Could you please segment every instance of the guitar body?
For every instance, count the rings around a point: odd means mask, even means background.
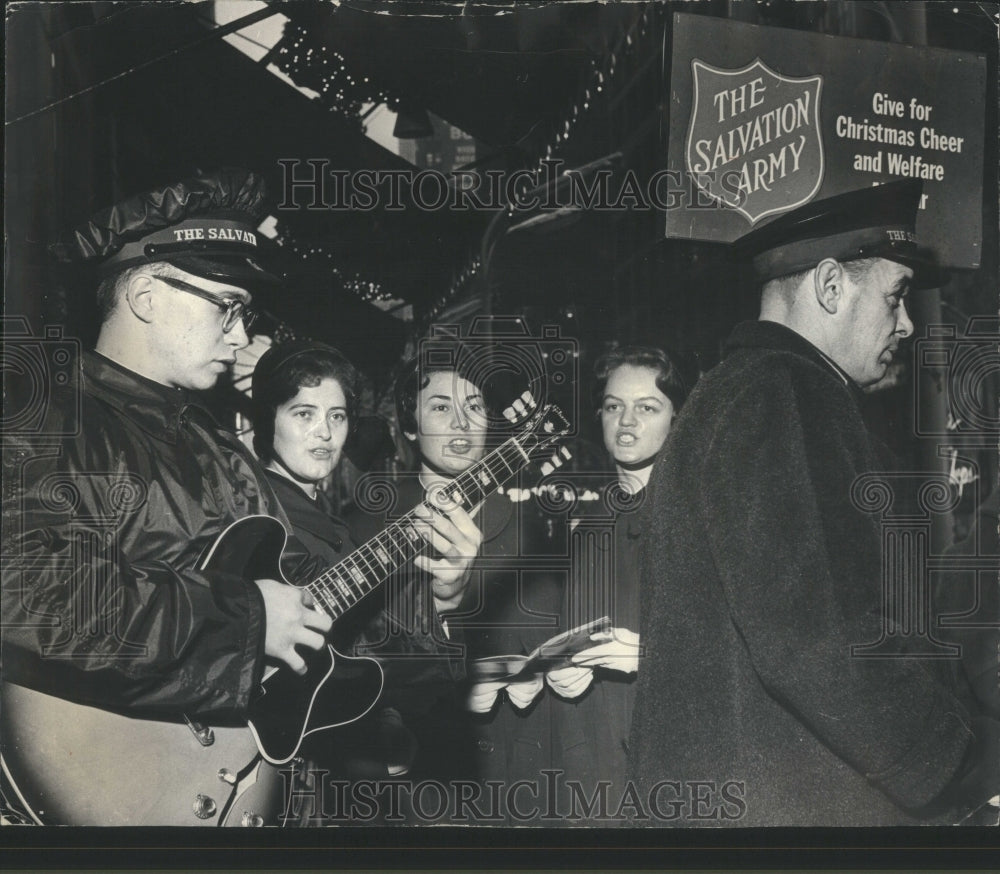
[[[79,704],[9,683],[2,683],[0,696],[3,718],[2,765],[11,801],[38,823],[83,826],[157,826],[280,825],[286,778],[261,758],[251,733],[244,727],[213,727],[211,745],[203,745],[188,725],[130,718],[113,712]]]
[[[274,764],[285,764],[295,756],[304,737],[326,729],[348,724],[362,717],[374,706],[382,691],[383,673],[378,661],[368,657],[347,657],[328,646],[317,652],[302,653],[308,668],[305,675],[300,676],[286,669],[270,673],[263,684],[262,693],[251,706],[249,725],[265,759]],[[265,516],[251,516],[236,521],[221,534],[201,565],[202,569],[235,572],[249,579],[284,579],[279,562],[287,539],[285,528],[278,520]]]
[[[381,694],[383,675],[377,660],[342,656],[331,645],[306,657],[308,672],[301,677],[288,670],[271,670],[251,708],[248,727],[192,726],[185,721],[169,722],[141,719],[77,703],[10,683],[0,683],[0,761],[9,801],[36,823],[81,826],[202,826],[281,825],[288,775],[274,766],[292,761],[305,736],[356,720],[369,711]],[[235,522],[217,539],[200,567],[241,574],[248,579],[283,579],[279,562],[287,537],[282,523],[269,517],[253,516]]]

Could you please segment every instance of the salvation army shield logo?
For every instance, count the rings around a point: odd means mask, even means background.
[[[822,76],[793,79],[774,72],[759,59],[741,70],[717,69],[694,58],[692,64],[694,89],[686,149],[687,170],[700,188],[722,204],[742,214],[752,225],[762,218],[795,208],[809,201],[819,189],[824,175],[824,158],[819,122]]]

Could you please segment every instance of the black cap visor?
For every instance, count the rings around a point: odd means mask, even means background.
[[[939,267],[931,250],[909,243],[884,243],[862,251],[858,258],[881,258],[899,263],[912,269],[914,274],[910,282],[910,287],[915,290],[922,290],[941,287],[947,280],[947,273]]]
[[[142,246],[141,251],[130,253],[132,257],[105,262],[99,269],[103,277],[143,264],[166,262],[182,270],[209,280],[252,286],[269,286],[281,284],[282,278],[264,265],[259,248],[234,247],[230,244],[198,241],[198,243],[150,243]]]
[[[840,263],[871,258],[882,258],[906,265],[915,271],[910,287],[920,289],[939,287],[944,278],[935,261],[931,251],[919,246],[910,232],[903,228],[876,227],[850,230],[842,233],[799,239],[775,245],[753,256],[753,265],[759,281],[764,282],[809,269],[825,258],[836,258]]]
[[[193,253],[187,251],[152,259],[165,261],[187,272],[208,280],[251,286],[273,286],[281,283],[281,278],[268,270],[261,264],[259,258],[243,253]]]

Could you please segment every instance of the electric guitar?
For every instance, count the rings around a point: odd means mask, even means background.
[[[250,711],[247,727],[204,726],[185,717],[183,723],[146,720],[72,702],[7,682],[0,683],[0,757],[8,800],[39,824],[98,825],[268,825],[283,823],[282,800],[302,742],[309,735],[358,720],[373,707],[382,691],[383,673],[375,658],[343,656],[330,644],[306,657],[306,674],[269,666]],[[304,584],[316,604],[335,621],[426,548],[415,508],[311,582]],[[549,405],[533,413],[520,430],[441,489],[433,498],[472,510],[531,462],[543,458],[571,426],[557,407]],[[239,573],[248,580],[267,578],[284,580],[279,563],[288,536],[280,521],[266,516],[252,516],[234,522],[213,542],[199,568]],[[544,475],[570,455],[563,447],[541,466]],[[524,393],[524,407],[535,409],[529,393]],[[505,413],[509,419],[518,417],[511,406]]]

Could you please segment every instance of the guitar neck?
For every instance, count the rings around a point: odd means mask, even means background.
[[[416,507],[306,586],[316,601],[332,618],[337,619],[407,563],[423,551],[427,544],[417,529],[419,522]],[[530,462],[530,453],[539,442],[536,436],[529,432],[511,438],[442,488],[440,495],[469,512]],[[433,512],[440,512],[426,499],[420,506]]]

